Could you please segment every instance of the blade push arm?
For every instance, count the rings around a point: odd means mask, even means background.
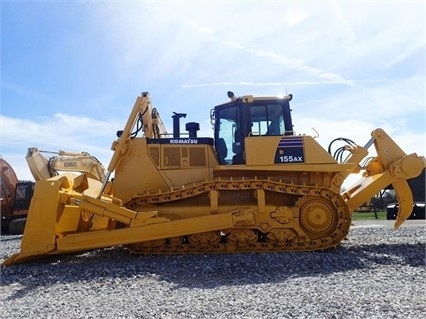
[[[145,137],[152,138],[158,138],[162,135],[168,135],[164,125],[159,115],[158,111],[154,108],[152,108],[152,104],[148,92],[143,92],[136,100],[133,108],[129,116],[126,124],[124,128],[120,133],[117,140],[114,141],[111,148],[114,152],[108,167],[105,180],[104,181],[100,192],[98,198],[99,199],[104,191],[111,174],[116,168],[121,158],[122,158],[127,154],[128,148],[128,144],[133,135],[133,131],[138,122],[142,121],[142,127]]]

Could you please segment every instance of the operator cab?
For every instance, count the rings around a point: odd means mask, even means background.
[[[35,183],[31,181],[18,181],[15,188],[14,210],[16,211],[21,210],[28,210],[30,205],[31,200],[33,196],[34,191]]]
[[[214,128],[215,149],[218,155],[219,164],[223,165],[234,164],[234,165],[245,164],[245,152],[244,139],[248,137],[273,136],[294,135],[289,102],[292,98],[292,95],[281,97],[260,97],[246,96],[235,98],[232,92],[228,92],[231,102],[219,105],[211,110],[211,121]]]

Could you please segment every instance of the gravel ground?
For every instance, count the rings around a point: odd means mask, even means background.
[[[408,221],[399,231],[393,231],[388,221],[372,222],[356,222],[350,231],[349,240],[337,249],[324,252],[296,253],[270,253],[158,256],[131,256],[124,248],[112,248],[75,255],[52,256],[33,263],[2,268],[0,291],[0,318],[7,318],[316,318],[424,318],[426,311],[425,263],[426,221]],[[1,261],[19,249],[20,236],[2,236],[1,241]]]

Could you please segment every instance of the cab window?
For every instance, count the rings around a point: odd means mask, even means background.
[[[279,136],[284,134],[284,130],[283,115],[282,105],[278,104],[266,104],[268,105],[251,106],[251,121],[252,125],[251,130],[251,135],[256,136]]]

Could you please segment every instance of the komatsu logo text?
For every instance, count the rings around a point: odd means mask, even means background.
[[[173,144],[198,144],[198,140],[196,139],[170,139],[170,143]]]

